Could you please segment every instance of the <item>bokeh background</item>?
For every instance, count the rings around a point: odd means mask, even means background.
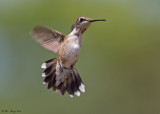
[[[21,110],[20,114],[160,114],[160,0],[76,0],[65,0],[67,1],[56,0],[0,0],[0,113],[3,113],[2,110]],[[55,29],[65,34],[70,33],[71,26],[79,16],[87,16],[95,19],[98,18],[104,18],[109,21],[103,22],[97,22],[92,24],[85,34],[83,45],[80,57],[76,67],[81,75],[86,87],[86,92],[79,97],[70,98],[68,94],[62,97],[59,93],[52,92],[52,90],[47,90],[47,85],[42,85],[43,79],[41,76],[42,70],[40,67],[43,62],[57,56],[53,52],[46,50],[33,40],[29,33],[35,25],[44,25]]]

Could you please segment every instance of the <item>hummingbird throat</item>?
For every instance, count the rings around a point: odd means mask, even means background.
[[[85,29],[82,29],[82,33],[83,33],[88,29],[83,28]]]

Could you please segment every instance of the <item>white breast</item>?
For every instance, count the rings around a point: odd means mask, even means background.
[[[73,47],[75,49],[77,49],[81,47],[77,44],[74,44]]]
[[[69,48],[67,50],[69,51],[71,55],[69,56],[73,56],[77,54],[78,53],[79,53],[81,47],[81,43],[78,36],[74,35],[68,38],[68,44],[67,48]]]
[[[61,50],[62,55],[61,57],[66,61],[62,64],[66,67],[70,67],[70,66],[75,64],[78,59],[78,58],[80,54],[81,46],[82,44],[83,34],[77,34],[79,33],[75,30],[73,30],[67,37],[65,40],[65,43],[62,44],[63,49],[62,47]]]
[[[67,43],[66,49],[68,52],[66,56],[69,63],[71,63],[71,64],[75,62],[75,60],[76,62],[78,58],[80,53],[82,42],[82,36],[73,35],[69,35],[68,40],[67,38],[68,42],[68,45]]]

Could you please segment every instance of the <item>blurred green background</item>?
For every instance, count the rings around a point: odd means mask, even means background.
[[[21,114],[160,114],[160,0],[94,0],[70,0],[66,1],[42,0],[0,0],[0,113],[3,113],[2,110],[21,110]],[[109,21],[103,22],[97,22],[92,24],[85,34],[83,45],[80,57],[76,67],[80,74],[86,86],[86,92],[79,97],[70,98],[68,94],[63,97],[59,94],[47,89],[47,86],[42,84],[43,80],[41,76],[42,70],[39,66],[46,60],[56,57],[54,53],[45,49],[33,40],[29,33],[35,25],[44,25],[55,29],[65,34],[70,33],[71,26],[79,16],[87,16],[95,19],[98,18],[104,18]]]

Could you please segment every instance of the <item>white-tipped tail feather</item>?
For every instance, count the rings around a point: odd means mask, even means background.
[[[80,96],[80,92],[78,91],[77,91],[74,93],[78,96]]]
[[[45,73],[42,73],[42,77],[45,77],[46,76]]]
[[[43,82],[43,84],[46,84],[46,82]]]
[[[46,67],[46,63],[43,63],[41,66],[41,68],[45,69]]]
[[[80,96],[80,92],[80,91],[82,92],[84,93],[85,92],[85,88],[84,84],[81,83],[80,87],[79,85],[79,90],[81,90],[79,91],[74,92],[74,94],[78,95],[76,96]],[[71,98],[73,98],[73,95],[70,95]]]
[[[84,84],[80,83],[82,84],[79,86],[79,89],[82,90],[80,91],[84,93],[85,92],[85,88]]]

